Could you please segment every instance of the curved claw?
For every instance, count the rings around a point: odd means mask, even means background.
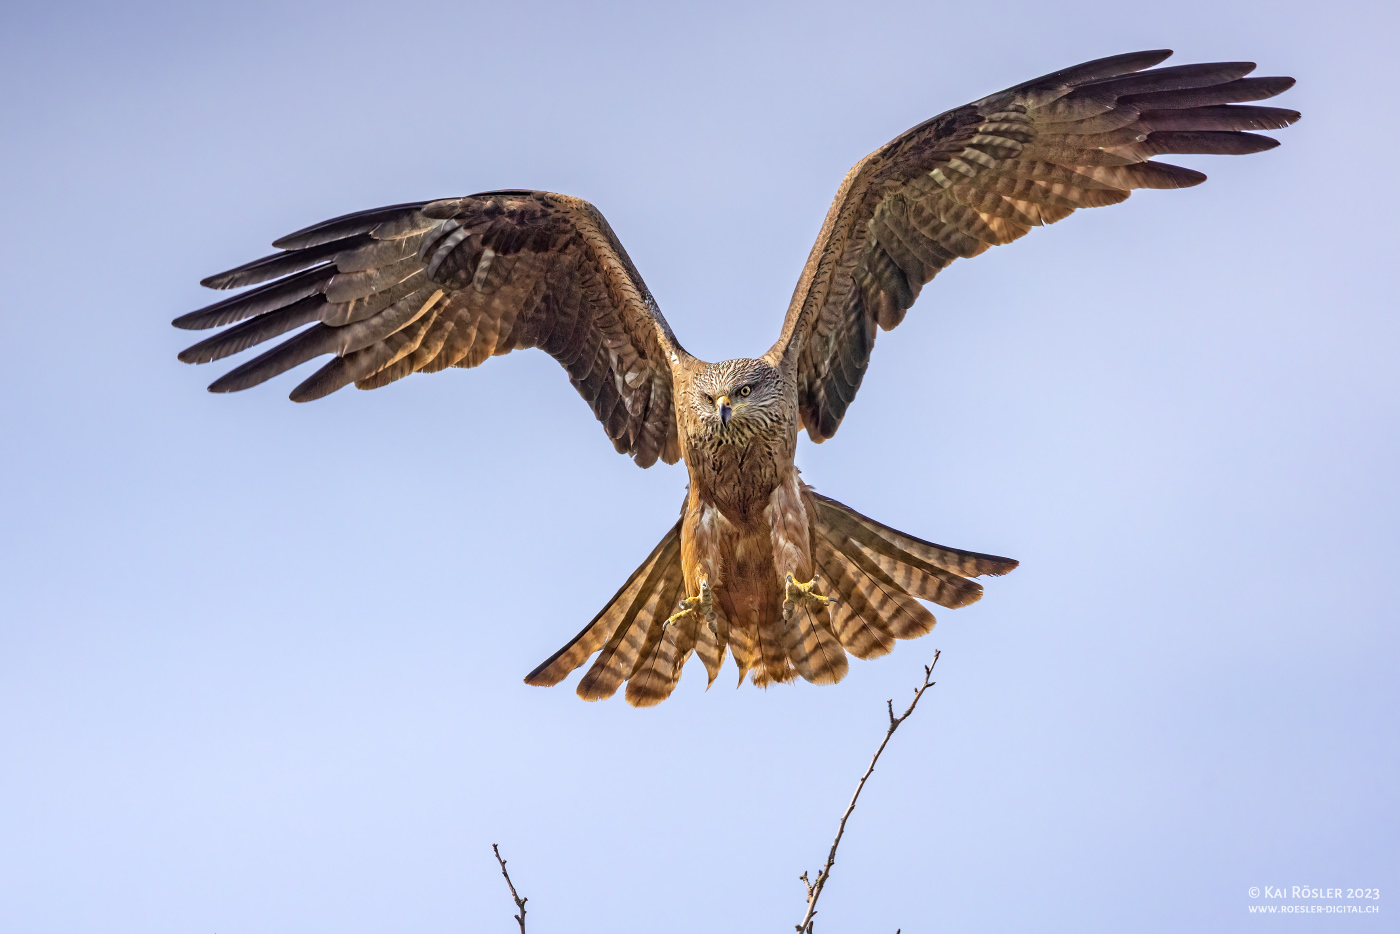
[[[706,578],[702,578],[699,585],[699,593],[693,597],[687,597],[678,602],[676,611],[668,618],[663,626],[667,626],[684,617],[699,613],[708,625],[712,632],[717,631],[716,615],[714,609],[713,592]]]
[[[840,604],[837,598],[822,595],[815,592],[814,588],[819,581],[819,575],[814,574],[811,580],[804,583],[796,581],[793,574],[788,573],[785,578],[785,598],[783,606],[783,619],[790,620],[798,604],[806,602],[814,604],[818,609]]]

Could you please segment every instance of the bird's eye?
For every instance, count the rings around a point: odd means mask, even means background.
[[[739,395],[742,397],[747,397],[751,392],[751,387],[748,385],[744,385],[739,391]]]

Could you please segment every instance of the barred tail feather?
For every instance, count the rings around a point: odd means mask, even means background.
[[[827,593],[843,601],[832,613],[831,628],[842,647],[859,658],[873,658],[890,652],[894,639],[911,639],[928,633],[936,623],[935,617],[919,602],[920,598],[952,609],[980,600],[983,587],[967,578],[984,574],[1001,575],[1015,568],[1019,562],[1003,557],[959,550],[918,539],[883,525],[838,502],[806,489],[814,506],[814,562],[827,583]]]
[[[728,636],[728,645],[739,672],[738,686],[742,686],[744,678],[748,672],[761,664],[761,659],[755,642],[756,634],[755,627],[736,625],[731,627]]]
[[[860,552],[901,590],[910,595],[949,608],[956,608],[968,605],[980,599],[984,590],[981,585],[957,574],[927,562],[897,547],[887,539],[871,532],[870,528],[847,516],[838,513],[831,516],[831,526],[861,546]]]
[[[864,553],[861,548],[847,539],[841,554],[848,567],[854,586],[851,596],[863,615],[876,615],[896,639],[914,638],[930,632],[936,622],[934,616],[915,598],[903,590]]]
[[[1003,557],[955,549],[925,541],[883,525],[843,504],[808,489],[806,491],[817,504],[818,526],[839,527],[841,536],[848,536],[867,547],[888,546],[923,565],[930,565],[965,578],[985,575],[1000,576],[1016,568],[1019,561]]]
[[[850,653],[861,659],[873,659],[892,652],[895,638],[878,614],[870,609],[857,585],[857,570],[824,539],[819,539],[815,555],[816,565],[826,584],[828,595],[835,596],[841,601],[834,609],[832,616],[833,630],[840,644]]]
[[[839,682],[849,670],[846,654],[831,628],[829,614],[825,608],[815,611],[804,605],[795,612],[786,632],[786,652],[798,674],[809,683],[830,684]]]
[[[601,649],[616,669],[623,675],[631,672],[632,664],[625,654],[618,658],[622,645],[642,616],[640,630],[634,637],[633,659],[649,628],[652,615],[643,612],[656,604],[656,593],[663,583],[678,577],[680,569],[680,526],[678,522],[589,624],[568,643],[526,676],[525,683],[538,686],[551,686],[561,681]],[[596,677],[589,691],[602,690],[603,682]],[[589,699],[600,699],[614,692],[618,684],[613,684],[612,689]]]
[[[675,631],[679,626],[665,626],[670,613],[683,595],[684,579],[678,573],[665,587],[657,591],[658,609],[653,615],[647,631],[646,640],[628,677],[625,698],[630,705],[637,707],[653,707],[670,696],[680,677]],[[693,623],[693,615],[687,619]]]
[[[648,642],[648,635],[668,618],[675,605],[675,595],[682,580],[678,563],[654,567],[648,578],[648,585],[637,599],[644,600],[630,621],[619,625],[579,683],[575,693],[584,700],[601,700],[612,696],[625,680],[631,677]]]
[[[699,612],[682,617],[667,629],[663,637],[668,645],[667,651],[672,659],[676,679],[678,680],[684,665],[693,652],[701,629],[708,626],[701,620]]]
[[[714,681],[724,660],[728,643],[729,625],[722,611],[717,607],[716,631],[710,631],[708,624],[701,624],[697,630],[694,651],[706,669],[708,677],[707,689]],[[684,664],[685,659],[681,658],[678,664]]]
[[[797,677],[797,672],[789,661],[786,645],[787,641],[785,621],[779,616],[775,619],[760,619],[756,635],[758,655],[757,668],[754,674],[754,684],[764,686],[774,683],[785,683]]]

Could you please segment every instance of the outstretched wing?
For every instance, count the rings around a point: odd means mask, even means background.
[[[1203,173],[1149,160],[1160,154],[1247,154],[1275,147],[1277,140],[1243,131],[1282,128],[1299,119],[1297,111],[1237,104],[1273,97],[1295,83],[1287,77],[1246,78],[1254,63],[1199,64],[1148,70],[1169,56],[1171,51],[1148,51],[1102,59],[1050,74],[940,115],[906,132],[856,164],[842,183],[795,291],[780,339],[767,354],[772,362],[796,352],[801,416],[810,438],[819,443],[834,434],[867,368],[877,326],[886,330],[897,326],[925,283],[958,257],[971,257],[1067,216],[1076,209],[1120,203],[1136,188],[1185,188],[1205,181]]]
[[[304,326],[311,325],[216,380],[208,389],[220,393],[248,388],[321,355],[335,356],[291,392],[294,402],[316,400],[352,382],[360,389],[378,388],[414,372],[435,372],[450,366],[469,367],[519,348],[540,347],[561,363],[618,450],[646,468],[659,458],[673,464],[680,456],[672,398],[671,364],[683,353],[643,281],[601,213],[582,199],[542,192],[496,191],[455,199],[399,205],[343,216],[288,235],[273,244],[283,251],[204,280],[206,287],[225,289],[271,283],[175,319],[174,326],[193,330],[233,325],[180,353],[179,359],[193,364],[217,360]]]

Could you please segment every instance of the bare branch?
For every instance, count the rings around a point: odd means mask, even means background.
[[[506,870],[506,861],[501,857],[497,843],[491,845],[515,903],[520,913],[512,917],[519,923],[520,934],[525,934],[525,917],[526,911],[525,906],[528,898],[519,896]]]
[[[802,920],[795,928],[798,934],[812,934],[817,903],[834,865],[837,849],[845,831],[847,821],[853,812],[860,794],[890,739],[901,724],[911,716],[925,691],[935,683],[930,678],[942,652],[936,651],[932,662],[924,667],[924,682],[915,690],[913,698],[903,714],[897,717],[893,713],[892,700],[887,701],[889,724],[886,734],[876,750],[867,769],[858,782],[854,793],[839,822],[837,831],[824,866],[813,881],[809,881],[805,871],[800,878],[807,890],[807,909]]]

